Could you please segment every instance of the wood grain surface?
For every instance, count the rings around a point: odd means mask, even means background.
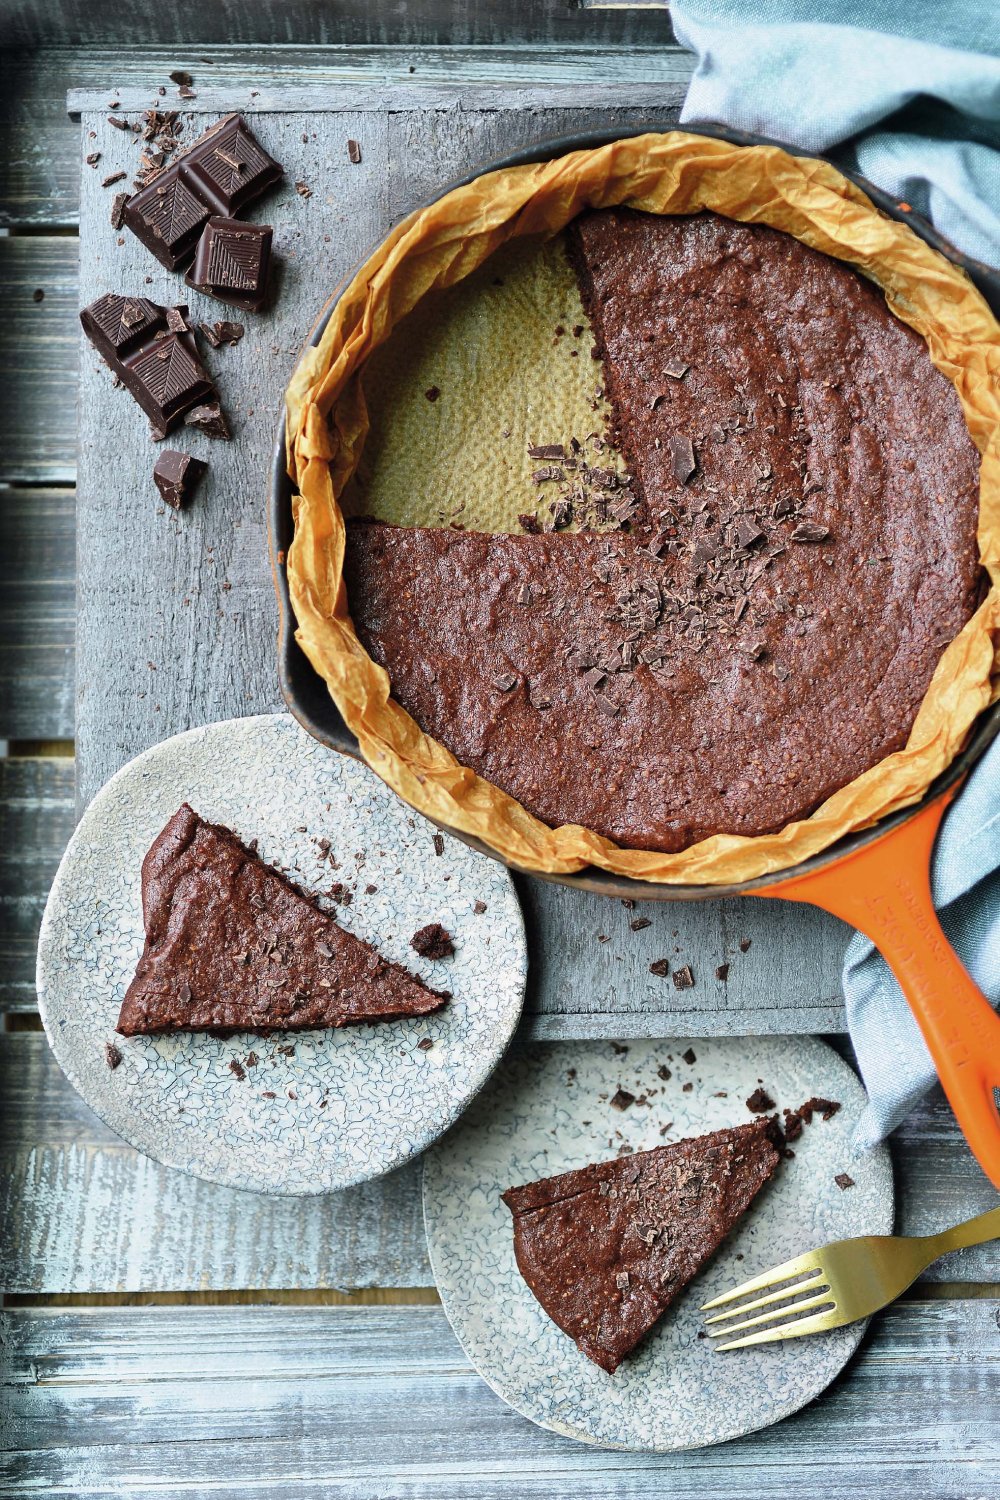
[[[329,1197],[276,1199],[215,1187],[149,1161],[119,1139],[92,1115],[58,1068],[41,1034],[21,1032],[0,1037],[0,1095],[8,1103],[0,1125],[0,1222],[17,1229],[0,1240],[0,1288],[19,1293],[264,1289],[430,1285],[419,1201],[419,1163],[382,1180]],[[997,1200],[959,1134],[947,1104],[936,1094],[894,1136],[901,1233],[927,1233],[990,1208]],[[1000,1282],[1000,1246],[994,1243],[952,1255],[927,1273],[927,1280],[957,1283]]]
[[[469,1366],[439,1307],[345,1308],[153,1308],[2,1313],[6,1447],[0,1482],[51,1495],[126,1495],[132,1500],[171,1495],[245,1496],[425,1500],[636,1500],[697,1495],[700,1500],[805,1500],[905,1494],[912,1500],[994,1500],[998,1492],[1000,1305],[994,1300],[905,1302],[884,1313],[843,1376],[818,1401],[776,1427],[721,1446],[664,1456],[605,1452],[537,1429],[506,1406]]]
[[[74,729],[75,585],[75,496],[72,489],[9,489],[0,496],[0,740],[72,740]]]

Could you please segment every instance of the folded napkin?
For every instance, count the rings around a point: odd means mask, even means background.
[[[969,255],[1000,268],[1000,17],[995,0],[769,0],[674,0],[670,12],[677,40],[697,54],[697,63],[681,116],[682,122],[717,122],[830,156],[841,165],[854,169],[931,220],[944,236]]]

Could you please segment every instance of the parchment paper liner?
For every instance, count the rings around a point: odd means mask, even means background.
[[[333,312],[319,344],[302,359],[287,394],[288,467],[299,494],[293,499],[294,539],[287,558],[290,595],[298,624],[297,640],[328,688],[369,765],[410,805],[445,825],[474,835],[519,866],[545,872],[573,872],[588,865],[655,882],[725,884],[788,868],[842,837],[917,799],[960,750],[973,720],[997,696],[1000,672],[993,633],[1000,629],[1000,327],[967,277],[907,228],[881,215],[862,192],[829,165],[769,147],[738,147],[710,138],[675,132],[641,136],[540,164],[498,170],[450,193],[397,226],[352,280]],[[620,204],[655,213],[693,213],[707,208],[738,220],[769,224],[854,267],[882,286],[892,310],[925,337],[933,363],[953,382],[981,457],[979,546],[991,585],[985,602],[941,657],[906,745],[833,795],[812,815],[768,836],[715,835],[673,855],[624,848],[576,824],[549,829],[506,794],[462,766],[391,698],[388,674],[371,660],[355,635],[342,577],[345,529],[337,499],[356,466],[368,428],[359,372],[366,358],[425,293],[459,282],[512,236],[557,233],[582,209]]]

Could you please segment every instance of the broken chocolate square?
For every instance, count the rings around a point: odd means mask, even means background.
[[[182,509],[189,501],[198,483],[207,469],[207,464],[191,455],[175,450],[168,449],[160,452],[153,470],[153,480],[163,500],[176,510]]]

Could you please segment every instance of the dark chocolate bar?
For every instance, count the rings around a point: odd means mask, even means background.
[[[147,248],[170,270],[182,269],[191,259],[205,224],[213,216],[234,217],[281,179],[284,170],[260,145],[241,116],[233,113],[212,127],[130,199],[125,208],[125,223]]]
[[[185,321],[186,308],[164,308],[144,298],[107,293],[79,313],[84,332],[150,419],[156,439],[163,436],[192,408],[217,399],[217,390],[198,356],[195,340]]]
[[[193,265],[186,278],[188,285],[246,310],[258,311],[266,300],[272,237],[272,226],[247,223],[224,217],[212,217],[207,222],[197,246]]]

